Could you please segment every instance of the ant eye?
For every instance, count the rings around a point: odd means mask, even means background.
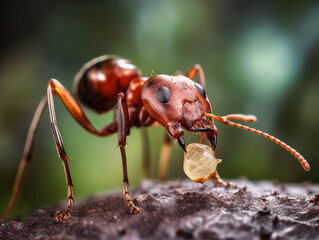
[[[163,103],[167,103],[170,99],[170,90],[165,86],[161,86],[163,87],[160,87],[157,91],[156,95],[159,102]]]
[[[194,84],[195,86],[204,98],[206,98],[206,93],[202,86],[199,84],[195,82]]]

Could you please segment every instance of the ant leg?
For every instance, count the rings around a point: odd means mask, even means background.
[[[38,129],[40,121],[47,106],[47,96],[45,95],[38,106],[36,111],[29,129],[22,157],[19,167],[17,175],[15,181],[12,194],[10,198],[9,202],[5,211],[0,217],[0,221],[5,219],[10,215],[14,208],[17,200],[19,197],[21,189],[21,185],[27,168],[28,164],[30,164],[32,159],[32,154],[35,136],[36,133]]]
[[[71,176],[68,164],[68,160],[70,159],[67,155],[65,151],[61,135],[57,126],[56,118],[55,114],[53,98],[51,81],[50,80],[47,90],[48,99],[48,103],[50,119],[51,127],[56,146],[58,153],[60,158],[63,162],[66,178],[66,180],[68,187],[68,194],[67,192],[68,203],[67,208],[65,212],[56,216],[56,220],[57,222],[61,222],[65,219],[71,214],[72,210],[72,206],[74,201],[73,192],[74,187]],[[58,92],[58,89],[55,90]]]
[[[221,179],[220,175],[219,175],[217,170],[216,170],[214,175],[213,176],[213,180],[217,185],[228,186],[236,187],[236,185],[231,182],[225,182],[225,181]]]
[[[142,145],[143,163],[143,169],[144,177],[149,178],[150,178],[151,174],[150,171],[151,173],[150,165],[151,167],[150,160],[150,153],[149,148],[150,150],[149,141],[147,130],[146,128],[141,128]]]
[[[159,178],[162,182],[163,181],[167,180],[168,167],[170,155],[171,150],[172,146],[172,140],[170,136],[168,135],[166,131],[165,130],[164,142],[162,146],[160,157],[159,170]]]
[[[104,128],[102,130],[98,131],[94,128],[87,118],[80,106],[69,92],[56,80],[53,79],[49,81],[47,90],[50,119],[51,127],[53,134],[58,153],[60,158],[63,162],[65,171],[68,188],[68,193],[67,195],[68,199],[68,203],[66,211],[62,214],[59,214],[56,218],[57,221],[60,222],[67,218],[71,214],[73,202],[74,202],[73,191],[74,188],[68,164],[68,159],[70,159],[67,155],[65,151],[61,135],[57,126],[55,114],[53,98],[53,94],[58,95],[74,119],[85,129],[91,133],[100,136],[106,136],[111,134],[117,131],[117,127],[112,123],[108,125]]]
[[[119,93],[117,99],[118,97],[118,142],[120,149],[122,158],[123,176],[123,192],[126,203],[128,207],[132,213],[137,213],[141,210],[139,208],[135,206],[130,195],[129,188],[129,183],[127,170],[126,151],[125,153],[126,138],[129,134],[130,132],[129,123],[129,119],[128,110],[124,95],[123,93]]]
[[[206,90],[206,83],[204,74],[203,70],[201,66],[197,64],[195,64],[195,65],[191,67],[187,73],[186,72],[185,76],[193,80],[197,73],[198,75],[198,80],[199,84],[203,87],[204,90]]]

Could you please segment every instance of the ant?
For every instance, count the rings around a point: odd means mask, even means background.
[[[200,132],[202,144],[207,137],[214,151],[217,144],[217,129],[214,123],[214,119],[226,124],[238,127],[263,136],[275,142],[293,154],[300,162],[305,170],[309,171],[310,167],[306,160],[295,150],[278,139],[260,131],[228,121],[232,119],[255,123],[256,117],[252,115],[234,114],[222,117],[217,116],[212,114],[211,105],[206,95],[204,74],[202,68],[198,65],[193,65],[185,75],[178,73],[174,75],[156,75],[149,78],[143,77],[137,67],[127,60],[114,56],[102,56],[89,61],[75,77],[74,90],[74,97],[69,93],[59,81],[52,79],[48,83],[46,95],[42,99],[36,111],[29,129],[23,154],[16,178],[12,194],[6,210],[0,218],[5,219],[13,210],[21,189],[21,185],[27,166],[31,161],[34,138],[44,111],[48,107],[52,132],[59,157],[63,162],[68,190],[67,195],[68,201],[66,211],[56,216],[56,221],[61,222],[71,214],[74,200],[73,193],[74,187],[67,160],[71,160],[66,153],[57,124],[53,96],[58,96],[74,119],[87,131],[97,136],[107,136],[118,132],[118,143],[121,153],[123,172],[123,193],[126,204],[132,213],[137,213],[141,210],[133,203],[129,188],[129,182],[127,170],[127,162],[125,149],[126,139],[130,132],[131,127],[144,127],[162,125],[166,130],[166,136],[160,156],[160,178],[164,179],[166,175],[168,162],[172,139],[176,141],[186,153],[183,129],[189,132]],[[100,130],[96,130],[86,116],[78,102],[95,111],[99,114],[107,113],[116,106],[114,113],[114,121]],[[228,185],[219,176],[216,170],[214,180],[219,184]],[[199,83],[192,81],[197,74]]]

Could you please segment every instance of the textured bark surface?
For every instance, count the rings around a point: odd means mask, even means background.
[[[64,209],[66,204],[46,209],[40,209],[32,213],[25,221],[13,220],[2,223],[0,229],[0,239],[319,239],[319,202],[315,195],[319,193],[319,185],[306,184],[300,185],[291,185],[268,182],[251,182],[244,180],[233,181],[238,185],[238,188],[216,186],[210,181],[203,184],[199,184],[186,180],[180,180],[163,183],[159,183],[151,181],[145,181],[132,194],[135,202],[141,209],[140,214],[130,214],[120,193],[116,194],[93,197],[83,202],[76,202],[72,216],[62,223],[55,222],[54,217],[57,210]]]

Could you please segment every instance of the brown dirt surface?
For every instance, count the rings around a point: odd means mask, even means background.
[[[1,223],[0,230],[0,239],[319,239],[319,185],[309,184],[296,185],[290,184],[282,184],[271,182],[251,182],[243,179],[234,182],[239,188],[217,186],[211,181],[199,184],[186,180],[179,180],[160,183],[148,180],[144,181],[139,188],[133,191],[132,195],[136,204],[142,211],[138,214],[131,214],[128,210],[120,193],[93,197],[81,202],[76,202],[72,216],[62,223],[57,223],[54,219],[56,212],[66,207],[66,203],[55,207],[36,210],[25,220],[11,220]]]

